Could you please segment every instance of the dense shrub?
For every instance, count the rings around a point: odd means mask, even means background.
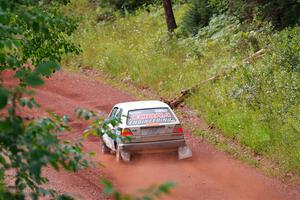
[[[259,1],[259,5],[260,5],[262,9],[261,14],[262,18],[272,22],[275,27],[279,29],[290,26],[294,26],[296,24],[300,22],[300,1],[296,0],[262,0],[264,1]]]
[[[213,8],[215,13],[221,13],[226,14],[233,15],[237,17],[242,21],[250,21],[257,17],[263,20],[269,21],[273,23],[274,27],[280,29],[285,28],[283,27],[293,26],[299,22],[300,16],[300,2],[296,0],[262,0],[258,1],[254,0],[209,0],[209,5]]]
[[[270,23],[263,23],[259,22],[260,26],[258,26],[256,21],[252,23],[246,23],[248,24],[241,23],[237,17],[221,14],[217,15],[212,16],[208,25],[200,29],[197,34],[193,37],[189,39],[193,43],[189,48],[189,52],[193,54],[200,55],[204,55],[208,52],[213,48],[217,46],[222,46],[225,51],[229,51],[232,55],[230,56],[234,57],[238,54],[240,56],[247,56],[261,49],[266,47],[268,43],[269,35],[272,31],[273,28]],[[187,41],[188,39],[184,40]]]
[[[209,0],[209,4],[212,8],[213,9],[215,14],[221,14],[232,15],[238,18],[238,19],[242,21],[252,19],[253,17],[253,9],[255,6],[255,4],[251,1],[253,0]]]
[[[299,120],[300,90],[299,86],[300,74],[300,28],[298,27],[292,29],[288,29],[275,34],[271,39],[270,48],[268,52],[261,61],[251,64],[244,65],[241,70],[236,73],[234,79],[234,84],[231,96],[239,102],[246,105],[247,109],[257,113],[257,119],[261,124],[265,124],[265,128],[256,129],[256,132],[261,131],[255,144],[251,144],[252,140],[245,140],[245,143],[255,149],[260,153],[268,150],[278,154],[282,154],[289,157],[289,154],[294,155],[286,165],[300,170],[298,162],[299,158],[300,142],[299,138],[300,126]],[[266,138],[269,138],[267,143],[270,147],[259,148],[266,144]]]
[[[70,128],[67,124],[69,118],[65,116],[61,117],[51,112],[37,116],[39,106],[34,97],[34,88],[44,84],[44,77],[49,77],[60,68],[59,63],[65,54],[80,53],[79,47],[69,40],[69,36],[77,29],[77,21],[61,12],[60,8],[67,4],[68,0],[45,1],[29,0],[23,1],[1,0],[0,7],[1,12],[0,45],[0,144],[0,199],[20,200],[25,199],[37,199],[41,196],[51,199],[59,195],[53,190],[44,186],[49,181],[42,172],[45,167],[51,167],[56,170],[61,169],[74,172],[90,164],[82,150],[81,142],[64,141],[59,138],[59,133],[69,130]],[[12,84],[8,80],[15,80]]]
[[[182,26],[183,32],[189,35],[195,35],[197,34],[199,29],[208,25],[210,17],[212,16],[212,12],[207,0],[192,0],[191,3],[190,7],[187,11],[185,15],[182,20]]]
[[[190,35],[195,35],[200,28],[204,27],[209,24],[209,20],[213,14],[218,15],[222,14],[236,17],[240,22],[244,22],[251,23],[256,20],[268,22],[271,22],[276,29],[282,29],[286,27],[292,27],[299,23],[300,19],[300,2],[296,0],[263,0],[259,1],[251,0],[190,0],[191,4],[190,9],[186,11],[182,24],[184,31]]]
[[[276,34],[272,38],[269,51],[262,61],[253,65],[244,66],[244,70],[242,71],[241,80],[238,81],[239,89],[237,97],[254,109],[263,109],[270,114],[279,116],[284,122],[289,118],[294,118],[296,121],[296,116],[295,116],[297,108],[300,104],[299,84],[298,80],[300,79],[300,35],[299,33],[300,29],[298,26],[297,28],[286,30]]]
[[[100,0],[100,5],[103,7],[112,7],[113,9],[122,11],[123,13],[127,11],[133,11],[142,6],[151,4],[161,2],[160,0]]]

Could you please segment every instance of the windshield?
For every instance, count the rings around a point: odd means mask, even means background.
[[[176,122],[176,119],[172,113],[169,108],[151,108],[149,109],[144,109],[132,110],[128,112],[127,123],[127,125],[142,125],[156,123],[167,123]]]

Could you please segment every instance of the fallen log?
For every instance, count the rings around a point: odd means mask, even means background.
[[[187,89],[181,91],[179,96],[174,98],[170,100],[167,100],[163,98],[161,98],[162,101],[166,103],[172,108],[176,108],[181,104],[183,103],[186,98],[187,98],[192,94],[197,91],[199,87],[200,87],[204,84],[208,82],[209,82],[217,80],[220,76],[214,76],[206,80],[202,81],[199,83]]]
[[[248,58],[244,59],[244,63],[249,64],[254,61],[262,57],[263,57],[264,53],[265,55],[266,49],[262,49],[256,52],[250,56]]]
[[[165,99],[161,97],[161,100],[166,103],[172,108],[176,108],[183,103],[185,99],[187,99],[190,95],[194,93],[205,83],[214,81],[225,75],[227,75],[236,70],[238,66],[237,65],[233,65],[229,71],[225,69],[220,75],[218,75],[211,77],[210,78],[200,82],[193,86],[187,89],[181,91],[179,96],[176,97],[170,100]],[[243,60],[244,63],[249,64],[254,61],[260,58],[265,54],[266,50],[267,49],[261,49],[253,54],[247,58]]]

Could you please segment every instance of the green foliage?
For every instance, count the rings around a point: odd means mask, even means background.
[[[266,0],[260,1],[250,0],[244,1],[246,0],[191,0],[191,5],[189,10],[187,10],[182,22],[182,27],[183,31],[190,35],[196,35],[201,28],[207,26],[210,19],[212,15],[225,15],[237,18],[241,22],[251,23],[256,20],[273,23],[271,24],[277,29],[282,29],[286,27],[292,27],[299,23],[300,17],[300,5],[299,1],[295,0]]]
[[[129,12],[127,11],[131,12],[143,6],[144,6],[160,2],[160,0],[100,0],[100,4],[102,7],[106,7],[108,6],[113,8],[113,9],[122,11],[124,13]]]
[[[138,193],[134,195],[124,194],[121,193],[117,190],[116,189],[111,182],[105,179],[100,180],[104,186],[104,190],[103,191],[104,195],[111,196],[116,200],[149,200],[156,199],[160,198],[163,194],[170,194],[171,190],[175,185],[173,182],[167,182],[163,184],[156,186],[158,185],[153,185],[148,188],[144,189],[140,189]]]
[[[121,118],[113,118],[104,120],[102,116],[101,118],[101,113],[96,113],[93,111],[81,108],[77,108],[75,111],[76,116],[79,118],[90,121],[90,125],[84,130],[84,134],[83,137],[86,138],[90,135],[98,136],[102,137],[105,133],[106,134],[111,138],[115,140],[118,138],[122,141],[126,140],[131,141],[131,137],[129,136],[124,137],[120,135],[116,135],[114,131],[113,133],[112,127],[114,127],[118,126],[121,122]]]
[[[213,9],[214,13],[221,14],[233,15],[237,17],[242,21],[251,21],[256,18],[258,18],[261,20],[265,20],[271,22],[275,28],[281,29],[285,27],[291,26],[295,26],[299,22],[300,16],[300,2],[297,0],[264,0],[260,1],[250,0],[209,0],[209,3]]]
[[[16,110],[20,110],[20,106],[26,106],[31,109],[34,105],[36,107],[38,106],[34,100],[21,98],[24,88],[16,87],[9,91],[12,94],[8,94],[8,101],[12,103],[7,108],[7,114],[0,119],[0,127],[1,131],[0,136],[1,147],[0,156],[0,162],[1,170],[6,171],[6,170],[15,169],[14,181],[14,191],[0,195],[5,195],[10,193],[10,195],[21,195],[24,199],[24,189],[31,189],[31,196],[34,200],[40,195],[55,195],[54,191],[44,189],[40,186],[48,181],[45,177],[42,177],[41,172],[42,167],[49,165],[58,170],[61,165],[65,170],[76,171],[80,168],[88,166],[88,162],[84,157],[81,144],[79,143],[71,144],[65,140],[62,144],[57,137],[57,133],[62,131],[69,130],[69,127],[66,125],[67,121],[67,117],[60,117],[52,113],[49,113],[49,117],[45,117],[36,120],[24,121],[21,116],[16,115]]]
[[[46,70],[56,70],[60,67],[54,62],[60,62],[63,54],[70,53],[79,53],[79,49],[74,44],[70,42],[67,36],[71,34],[76,29],[77,25],[73,19],[65,16],[57,10],[59,3],[66,3],[66,1],[54,1],[48,2],[40,1],[38,7],[35,1],[28,1],[24,2],[3,0],[1,3],[1,21],[2,27],[0,31],[1,38],[0,42],[1,54],[0,52],[1,71],[9,68],[12,69],[17,70],[17,77],[27,84],[34,86],[40,85],[44,82],[40,79],[40,75],[48,76],[50,72],[45,72],[45,68],[52,64],[52,67]],[[35,71],[31,70],[30,65],[38,66],[39,65],[47,65],[41,73],[41,66]]]
[[[212,10],[207,0],[191,0],[191,4],[189,9],[186,12],[182,20],[182,26],[183,32],[189,35],[196,35],[198,32],[200,28],[207,26],[212,15]]]
[[[267,113],[273,113],[271,114],[281,116],[281,119],[285,121],[285,118],[293,117],[296,121],[295,111],[300,102],[299,90],[300,66],[300,42],[299,27],[292,29],[283,31],[274,35],[271,41],[272,43],[269,52],[265,57],[262,62],[254,65],[247,65],[243,67],[240,79],[237,80],[238,91],[233,92],[235,97],[244,102],[251,107],[257,109],[266,109]],[[280,100],[279,106],[274,100]],[[262,64],[265,67],[261,67]]]
[[[71,18],[67,17],[55,9],[50,9],[51,7],[44,10],[39,9],[41,8],[30,9],[27,14],[23,16],[23,17],[18,24],[24,24],[24,22],[28,22],[23,27],[19,27],[24,34],[24,38],[26,38],[26,42],[22,43],[23,61],[30,59],[34,65],[40,62],[46,58],[52,60],[60,62],[62,55],[74,52],[79,54],[79,49],[72,43],[68,40],[68,36],[75,30],[77,26],[76,22]],[[31,25],[30,29],[27,28]]]
[[[255,12],[257,12],[259,8],[255,2],[256,1],[248,0],[209,0],[209,4],[213,9],[215,14],[224,14],[234,16],[238,18],[238,19],[242,21],[249,20],[253,19]]]
[[[60,195],[55,199],[58,200],[73,200],[75,199],[67,195],[62,194],[64,195]]]
[[[297,0],[265,0],[261,2],[260,2],[259,6],[263,7],[262,8],[261,14],[262,18],[272,22],[275,27],[279,29],[286,28],[284,27],[294,26],[298,23],[299,25],[300,19],[300,2]]]
[[[111,138],[116,139],[117,135],[112,132],[110,128],[111,127],[116,127],[120,122],[121,124],[121,119],[119,118],[113,118],[108,120],[104,120],[102,116],[101,118],[101,114],[85,109],[81,108],[77,108],[75,111],[75,113],[78,118],[82,118],[91,122],[89,126],[85,129],[84,133],[84,137],[88,137],[90,135],[98,136],[102,136],[105,134],[106,134],[111,137]]]
[[[57,195],[55,191],[43,189],[42,185],[48,182],[47,178],[43,177],[41,173],[43,167],[51,165],[56,171],[61,167],[70,171],[76,171],[81,168],[87,167],[89,163],[86,159],[86,155],[82,151],[82,146],[80,142],[72,143],[65,141],[59,141],[57,135],[59,132],[69,130],[67,123],[67,117],[60,117],[50,112],[48,117],[44,117],[28,120],[22,111],[25,106],[28,109],[38,108],[39,106],[33,97],[33,92],[28,90],[27,86],[41,86],[44,82],[42,78],[52,76],[50,75],[61,67],[57,63],[61,61],[63,54],[70,53],[79,53],[79,48],[69,41],[68,36],[75,31],[77,25],[74,20],[62,14],[59,10],[59,6],[67,4],[68,0],[44,1],[39,1],[31,0],[23,1],[1,0],[0,5],[0,22],[1,26],[0,33],[0,74],[1,78],[0,87],[0,107],[1,111],[0,122],[0,168],[1,174],[0,199],[29,199],[27,198],[37,199],[41,195],[45,196],[49,195],[53,197]],[[5,83],[8,75],[14,76],[19,82],[13,86],[8,87]],[[13,185],[7,185],[6,174],[7,170],[14,170]]]
[[[237,53],[247,55],[251,52],[254,53],[258,51],[265,46],[268,39],[268,35],[272,33],[273,28],[270,23],[264,23],[255,21],[251,23],[246,24],[240,23],[237,17],[220,14],[213,17],[211,19],[208,26],[201,28],[196,36],[195,41],[196,46],[201,53],[206,51],[210,47],[218,44],[219,45],[223,44],[226,49]]]
[[[261,120],[267,121],[271,124],[278,124],[274,127],[269,127],[270,130],[276,131],[277,136],[271,133],[267,133],[267,137],[269,137],[269,143],[275,142],[282,143],[283,139],[287,144],[281,144],[282,148],[298,151],[300,146],[299,141],[299,114],[300,96],[299,92],[300,66],[300,42],[299,27],[292,29],[288,29],[279,33],[275,34],[271,41],[272,45],[267,54],[261,62],[250,65],[245,65],[240,72],[236,74],[235,86],[232,92],[232,97],[237,99],[245,104],[250,109],[261,112]],[[286,135],[286,131],[288,131],[289,135]],[[293,148],[289,149],[289,145]],[[277,130],[272,130],[276,127]]]

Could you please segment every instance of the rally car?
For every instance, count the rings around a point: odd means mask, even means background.
[[[139,101],[120,103],[114,106],[106,120],[107,122],[111,119],[120,118],[120,123],[114,127],[110,126],[111,132],[117,137],[112,137],[105,133],[101,138],[101,148],[103,153],[112,152],[116,153],[116,160],[130,161],[131,156],[133,153],[137,153],[154,150],[174,150],[178,151],[178,158],[181,159],[187,158],[192,156],[192,152],[187,146],[184,137],[184,132],[180,122],[170,107],[166,104],[160,101]]]

